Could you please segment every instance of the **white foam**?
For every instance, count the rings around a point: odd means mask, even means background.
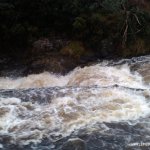
[[[135,72],[134,73],[130,71],[130,67],[128,65],[114,66],[107,66],[103,64],[98,64],[94,65],[81,68],[77,68],[65,76],[60,76],[52,74],[45,72],[40,74],[36,74],[30,75],[26,77],[15,79],[0,77],[0,89],[23,89],[45,87],[66,86],[64,87],[76,86],[81,88],[81,90],[70,89],[71,92],[67,92],[64,88],[63,93],[64,93],[62,97],[54,97],[51,101],[51,103],[44,104],[40,104],[36,103],[36,100],[28,102],[21,102],[21,100],[17,98],[0,98],[0,134],[5,133],[13,135],[13,142],[19,142],[23,144],[27,144],[30,142],[39,142],[43,137],[58,136],[60,135],[64,137],[68,135],[72,132],[85,126],[87,127],[99,122],[99,123],[116,121],[117,122],[123,121],[136,120],[141,117],[145,117],[150,114],[150,103],[149,96],[150,94],[149,87],[144,84],[142,76]],[[102,86],[110,86],[116,84],[132,88],[140,88],[147,89],[146,91],[137,93],[131,90],[126,90],[122,88],[97,88],[93,85]],[[93,88],[86,89],[81,86],[90,86]]]
[[[141,117],[145,117],[150,114],[150,108],[149,103],[146,102],[144,95],[140,94],[136,94],[129,90],[123,90],[116,88],[109,89],[105,90],[106,89],[92,88],[94,89],[82,90],[70,93],[66,92],[65,97],[56,97],[49,103],[41,105],[37,103],[25,102],[20,103],[18,100],[15,104],[10,101],[10,103],[6,103],[9,105],[5,105],[5,103],[0,103],[2,104],[0,108],[0,115],[2,113],[4,106],[6,110],[0,117],[0,127],[2,132],[15,135],[15,140],[23,144],[28,144],[28,142],[39,142],[44,136],[48,137],[52,134],[57,135],[67,136],[68,135],[75,130],[82,128],[85,126],[89,126],[92,124],[97,123],[117,121],[118,122],[122,121],[135,120]],[[2,101],[9,101],[7,98]]]
[[[144,88],[142,78],[138,73],[132,73],[128,65],[117,66],[115,67],[101,66],[101,64],[97,64],[97,65],[90,66],[82,68],[77,68],[65,76],[56,75],[45,72],[40,74],[36,74],[30,75],[26,77],[15,79],[1,77],[0,80],[0,89],[20,89],[37,88],[46,87],[65,86],[89,86],[96,85],[103,86],[107,86],[116,84],[135,88]]]
[[[0,104],[3,105],[1,104],[8,105],[16,105],[22,102],[21,101],[21,100],[17,98],[6,98],[8,99],[4,98],[0,98]]]

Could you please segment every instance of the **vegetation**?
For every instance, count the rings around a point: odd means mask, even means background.
[[[82,43],[78,41],[71,41],[68,45],[63,48],[62,48],[60,52],[61,52],[61,54],[69,56],[74,57],[78,59],[83,55],[86,53],[85,50],[83,43]]]
[[[44,37],[48,36],[50,32],[55,32],[60,34],[64,33],[70,38],[76,41],[81,41],[89,48],[100,54],[104,51],[110,51],[106,45],[111,45],[111,50],[112,48],[114,54],[117,53],[128,55],[132,55],[132,52],[125,54],[126,50],[138,49],[135,54],[141,54],[140,49],[135,46],[131,48],[131,44],[135,45],[136,41],[140,41],[139,46],[148,50],[144,51],[150,51],[150,47],[148,47],[147,41],[149,41],[150,35],[150,7],[150,2],[143,0],[87,0],[20,0],[0,0],[0,43],[1,49],[8,46],[15,47],[27,47],[31,45],[34,41],[40,37]],[[135,50],[132,51],[135,53]]]

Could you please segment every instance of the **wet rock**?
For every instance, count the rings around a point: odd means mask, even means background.
[[[0,110],[0,117],[4,116],[4,115],[10,111],[10,108],[5,107],[1,107]]]
[[[33,43],[32,48],[27,49],[29,50],[24,54],[15,54],[18,56],[13,56],[11,59],[11,56],[6,56],[0,57],[0,76],[15,77],[26,76],[30,74],[37,74],[46,71],[58,74],[65,74],[72,70],[78,66],[82,66],[86,65],[90,62],[94,62],[97,58],[92,51],[87,50],[84,46],[84,44],[80,41],[70,41],[65,38],[66,37],[60,36],[55,36],[53,35],[48,38],[41,38]]]
[[[101,49],[99,53],[100,57],[110,57],[112,54],[112,57],[114,52],[112,51],[114,51],[113,47],[113,43],[111,39],[105,39],[101,41],[102,48]]]
[[[25,63],[27,67],[25,71],[24,72],[25,75],[31,74],[35,74],[40,73],[44,71],[46,71],[58,74],[65,74],[74,69],[75,67],[84,65],[97,59],[98,58],[94,56],[94,54],[85,48],[83,43],[80,41],[69,41],[64,38],[55,38],[53,37],[52,39],[48,38],[40,39],[33,44],[33,47],[26,56]]]
[[[2,144],[6,144],[11,143],[12,139],[12,136],[7,134],[0,134],[0,143]]]
[[[25,73],[25,75],[37,73],[40,73],[44,71],[48,71],[53,73],[64,74],[75,68],[79,63],[75,60],[77,59],[71,58],[66,57],[68,56],[64,56],[57,54],[49,54],[45,55],[42,55],[38,57],[36,57],[32,60],[27,62],[28,64],[28,66],[24,73]]]
[[[138,72],[143,78],[143,80],[145,84],[149,84],[150,82],[150,63],[149,62],[141,63],[139,61],[139,63],[132,65],[131,66],[131,70],[134,71]]]
[[[82,139],[78,138],[72,138],[74,139],[70,139],[63,145],[62,150],[87,150],[86,145],[86,144]]]
[[[60,51],[58,50],[65,46],[68,42],[69,41],[65,38],[60,36],[51,35],[53,36],[51,36],[48,38],[41,38],[33,43],[33,47],[31,51],[31,53],[37,55],[35,54],[39,55],[37,54],[50,51]]]
[[[46,39],[41,39],[37,41],[36,40],[33,44],[33,50],[32,50],[34,53],[34,50],[38,52],[40,51],[52,49],[53,47],[52,43],[48,40],[50,39],[44,38]]]

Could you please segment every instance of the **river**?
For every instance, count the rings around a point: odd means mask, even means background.
[[[137,58],[114,60],[108,60],[98,61],[88,66],[76,68],[64,76],[53,74],[48,72],[44,72],[40,74],[34,74],[23,77],[12,78],[10,77],[0,77],[0,149],[5,150],[62,150],[73,149],[80,150],[84,149],[93,150],[142,150],[146,150],[150,148],[150,56],[135,57]],[[70,144],[73,148],[69,148]]]

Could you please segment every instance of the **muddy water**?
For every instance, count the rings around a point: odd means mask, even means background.
[[[150,55],[136,58],[113,61],[113,60],[98,62],[90,66],[87,66],[83,68],[77,68],[65,76],[57,75],[46,72],[30,75],[26,77],[21,77],[16,79],[5,77],[0,77],[0,149],[39,149],[43,150],[50,149],[70,149],[69,146],[66,146],[69,139],[73,139],[80,138],[85,145],[83,149],[97,150],[100,149],[113,149],[117,150],[124,149],[148,149],[150,146],[141,146],[135,144],[143,142],[145,145],[150,143],[150,71]],[[75,149],[79,149],[76,146]]]

